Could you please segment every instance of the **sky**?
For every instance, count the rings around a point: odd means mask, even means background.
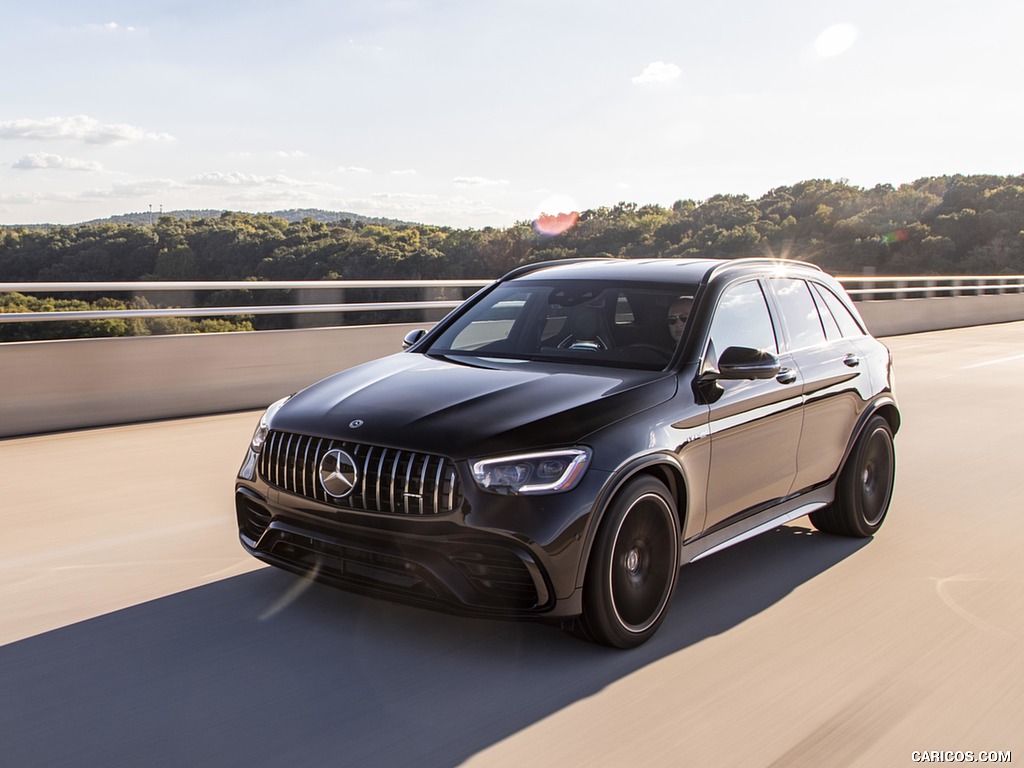
[[[208,2],[39,1],[3,4],[0,24],[0,224],[74,223],[123,213],[191,209],[254,211],[318,208],[456,227],[502,227],[537,217],[628,202],[663,205],[725,193],[759,197],[774,188],[812,178],[843,179],[863,188],[952,173],[1024,174],[1024,4],[1020,0],[752,1],[628,0],[260,0]]]

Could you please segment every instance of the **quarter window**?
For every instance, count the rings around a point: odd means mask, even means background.
[[[818,296],[822,298],[841,330],[843,336],[847,338],[858,337],[865,335],[864,331],[846,306],[830,289],[818,284],[812,284]]]
[[[825,303],[823,298],[816,289],[816,287],[813,287],[811,292],[816,304],[826,334],[826,338],[830,341],[841,339],[843,335],[832,313]]]

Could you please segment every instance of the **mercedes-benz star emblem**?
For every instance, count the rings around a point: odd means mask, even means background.
[[[352,456],[343,450],[337,449],[332,449],[323,456],[319,465],[319,476],[321,485],[327,494],[334,498],[343,498],[350,494],[354,488],[358,478],[358,468]]]

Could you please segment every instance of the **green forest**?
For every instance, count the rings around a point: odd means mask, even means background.
[[[912,183],[861,188],[843,181],[810,180],[774,189],[759,198],[722,193],[702,201],[680,200],[669,207],[626,203],[584,211],[570,230],[552,237],[538,232],[529,221],[506,228],[462,229],[430,225],[377,223],[347,219],[331,223],[308,218],[295,222],[265,214],[230,213],[191,219],[162,216],[151,225],[106,223],[45,227],[0,227],[0,282],[138,281],[494,278],[520,264],[553,259],[584,257],[644,258],[773,256],[814,262],[835,275],[1024,274],[1024,176],[955,175],[920,179]],[[0,325],[0,341],[104,335],[130,335],[280,327],[283,318],[262,317],[210,320],[160,319]],[[126,298],[91,296],[32,297],[0,293],[0,312],[160,305],[152,297]],[[282,299],[259,290],[259,297],[237,293],[204,296],[205,306],[242,306]],[[372,291],[346,293],[349,302],[378,299]],[[334,316],[349,322],[374,321],[372,316]]]

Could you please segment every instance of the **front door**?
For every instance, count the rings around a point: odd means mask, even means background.
[[[764,503],[782,498],[790,493],[796,473],[796,459],[802,424],[800,376],[790,357],[784,354],[779,358],[783,369],[776,378],[763,380],[719,381],[723,393],[710,406],[711,464],[706,498],[707,510],[705,530],[722,527],[741,518]],[[765,297],[758,281],[754,280],[729,286],[719,300],[712,322],[704,367],[717,363],[717,354],[732,346],[762,349],[779,355],[777,337]]]

